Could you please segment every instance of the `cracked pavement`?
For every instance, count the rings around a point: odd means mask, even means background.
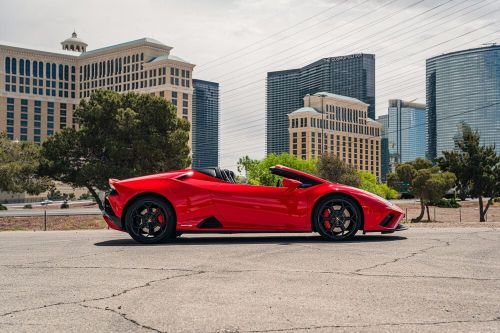
[[[151,246],[138,245],[125,234],[113,231],[0,232],[0,332],[7,332],[115,332],[119,331],[146,332],[436,332],[496,332],[500,331],[500,228],[455,228],[417,228],[393,235],[359,235],[351,242],[331,243],[309,234],[209,235],[184,235],[175,242]]]

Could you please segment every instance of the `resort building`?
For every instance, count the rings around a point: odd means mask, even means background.
[[[63,128],[75,126],[74,112],[81,99],[89,98],[96,89],[105,89],[120,92],[134,92],[147,93],[165,98],[177,106],[177,116],[192,121],[192,106],[193,96],[192,73],[194,65],[178,57],[171,55],[171,47],[149,37],[88,51],[86,43],[73,33],[71,37],[61,42],[62,50],[54,52],[4,44],[0,45],[0,131],[5,131],[10,139],[40,143],[55,132]]]
[[[358,170],[370,171],[380,179],[381,173],[381,124],[368,117],[368,104],[357,99],[325,92],[321,92],[313,95],[307,95],[303,98],[304,106],[288,114],[289,124],[288,128],[290,153],[298,157],[305,159],[317,158],[324,154],[334,154]]]

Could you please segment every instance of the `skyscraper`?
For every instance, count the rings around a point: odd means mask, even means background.
[[[496,150],[500,153],[500,46],[494,45],[493,46],[483,47],[448,53],[431,58],[426,60],[426,87],[428,118],[428,158],[435,158],[441,155],[442,151],[454,149],[454,137],[458,132],[459,125],[464,122],[480,132],[481,144],[496,144]]]
[[[193,167],[203,167],[218,166],[219,162],[219,83],[193,79],[193,85],[194,89],[193,96],[193,119],[192,124],[193,140],[192,145],[193,149],[192,158],[192,163]]]
[[[390,161],[389,154],[388,137],[389,117],[386,113],[386,115],[382,115],[377,118],[377,122],[381,123],[381,148],[380,155],[381,181],[387,181],[387,175],[390,171]]]
[[[280,153],[289,151],[288,134],[288,123],[287,114],[301,107],[304,96],[308,94],[314,94],[322,91],[355,98],[368,104],[368,117],[375,119],[375,56],[371,54],[355,54],[344,56],[334,57],[321,59],[302,68],[267,73],[267,84],[266,147],[267,153]]]
[[[382,163],[388,163],[381,168],[387,172],[394,172],[397,164],[412,161],[419,157],[425,158],[427,150],[427,114],[425,104],[404,101],[399,99],[389,100],[388,114],[384,116],[379,117],[378,121],[383,124],[382,137],[387,139],[387,148],[385,151],[382,143]],[[382,174],[382,179],[385,179],[385,174]]]

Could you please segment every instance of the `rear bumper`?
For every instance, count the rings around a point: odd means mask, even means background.
[[[104,203],[104,210],[102,210],[103,218],[109,227],[113,229],[121,231],[125,231],[124,227],[123,227],[121,219],[118,217],[116,215],[112,209],[107,197],[106,196]]]

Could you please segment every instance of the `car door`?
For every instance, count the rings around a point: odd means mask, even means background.
[[[222,183],[213,190],[214,200],[217,207],[224,219],[223,223],[224,229],[229,230],[266,231],[304,231],[308,229],[307,214],[306,189],[297,188],[293,189],[289,188],[228,183]]]

